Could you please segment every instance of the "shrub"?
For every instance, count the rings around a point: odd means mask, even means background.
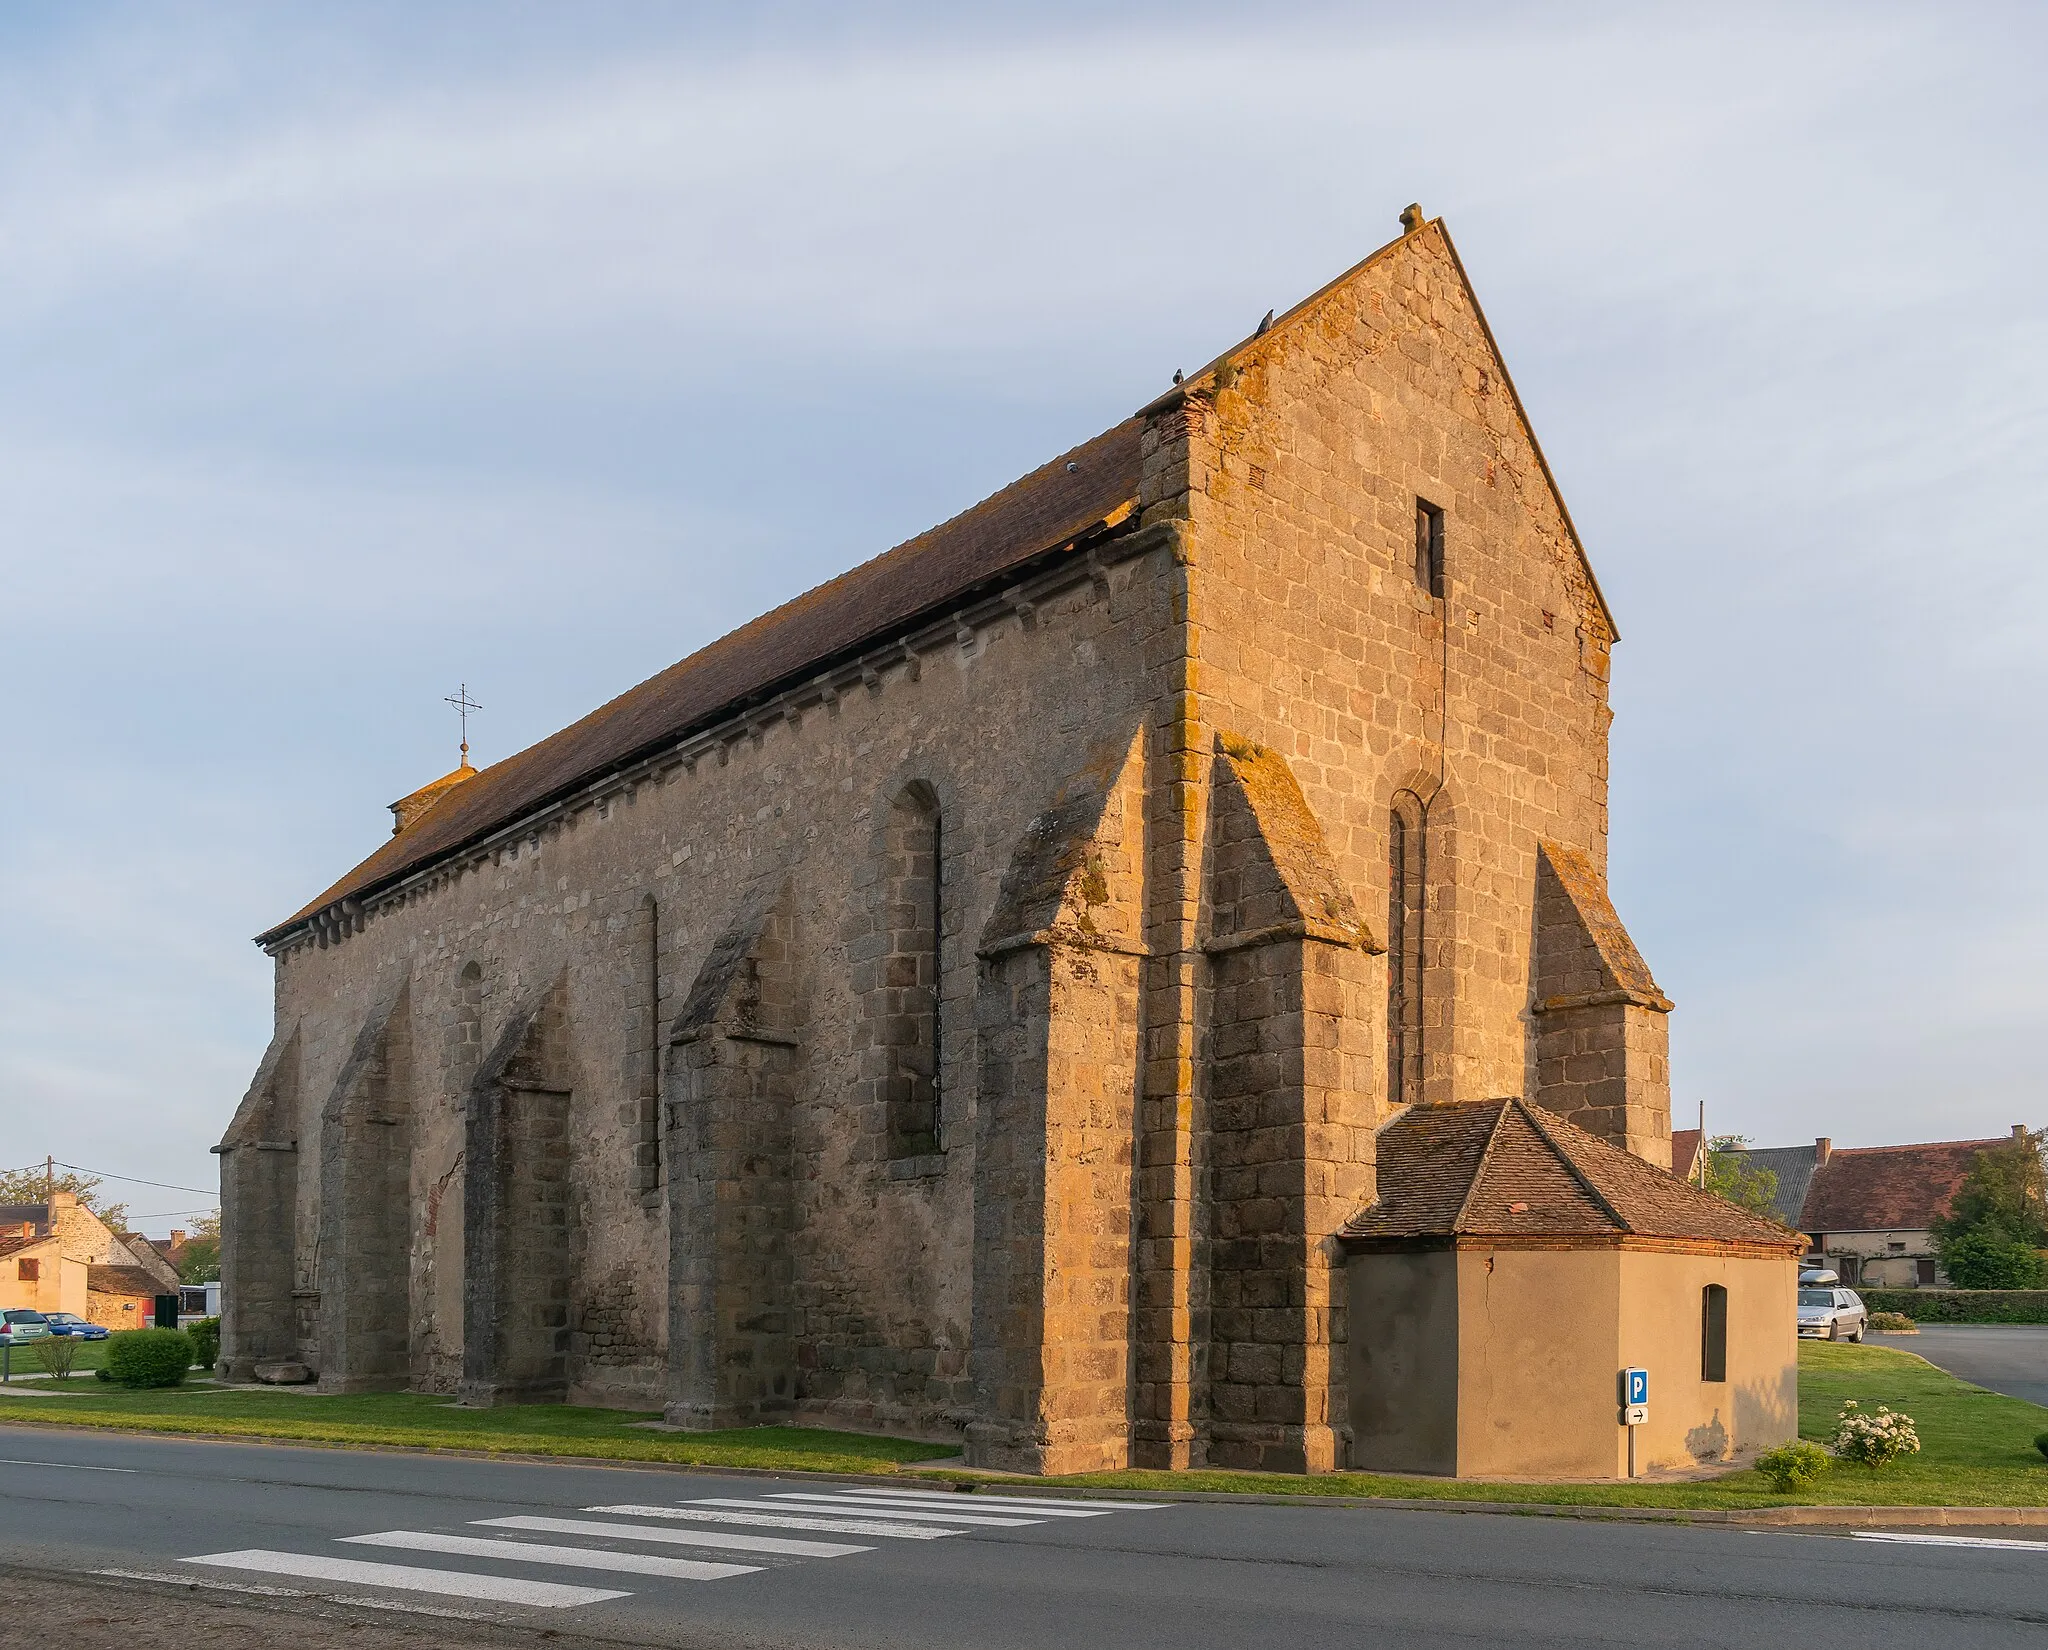
[[[1873,1311],[1869,1314],[1868,1327],[1872,1330],[1889,1333],[1912,1333],[1917,1331],[1917,1325],[1914,1319],[1902,1312],[1888,1311]]]
[[[1855,1400],[1847,1400],[1839,1414],[1837,1429],[1830,1446],[1838,1457],[1857,1462],[1873,1470],[1892,1463],[1901,1455],[1918,1452],[1921,1447],[1912,1418],[1880,1405],[1875,1415],[1863,1412]]]
[[[2048,1324],[2048,1290],[2008,1291],[1945,1289],[1878,1289],[1862,1289],[1861,1294],[1870,1311],[1896,1311],[1909,1315],[1921,1324],[1949,1322]]]
[[[1829,1469],[1831,1461],[1827,1451],[1817,1444],[1803,1440],[1795,1440],[1765,1452],[1756,1459],[1756,1468],[1768,1478],[1779,1493],[1790,1493],[1807,1487]]]
[[[198,1319],[185,1331],[194,1343],[194,1363],[209,1370],[217,1363],[220,1334],[220,1319],[216,1316]]]
[[[37,1360],[45,1372],[59,1379],[65,1379],[71,1375],[78,1351],[78,1337],[49,1335],[34,1342]]]
[[[2044,1268],[2041,1254],[2029,1239],[1992,1228],[1966,1232],[1940,1241],[1938,1247],[1943,1269],[1957,1287],[1965,1289],[2002,1290],[2038,1290],[2048,1283],[2048,1268]]]
[[[147,1388],[172,1386],[181,1383],[194,1360],[193,1338],[181,1331],[155,1328],[118,1332],[108,1340],[106,1362],[109,1378],[125,1386]]]
[[[2048,1432],[2044,1432],[2036,1436],[2034,1442],[2037,1449],[2044,1457],[2048,1459]]]

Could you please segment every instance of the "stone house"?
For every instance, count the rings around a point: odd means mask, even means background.
[[[1121,422],[959,516],[726,636],[543,742],[479,772],[462,766],[394,806],[394,835],[260,942],[276,965],[276,1033],[222,1141],[224,1371],[302,1360],[331,1391],[411,1386],[483,1403],[541,1399],[657,1405],[689,1427],[797,1418],[964,1439],[973,1461],[1028,1470],[1215,1463],[1325,1470],[1351,1453],[1345,1348],[1378,1329],[1348,1316],[1339,1233],[1383,1194],[1377,1143],[1412,1108],[1516,1095],[1661,1169],[1670,1161],[1664,999],[1606,894],[1608,672],[1616,628],[1447,231],[1411,211],[1400,238]]]
[[[1932,1225],[1948,1208],[1981,1152],[2027,1139],[2025,1126],[2015,1124],[2009,1139],[1934,1142],[1886,1147],[1834,1149],[1826,1138],[1816,1142],[1815,1159],[1797,1225],[1810,1236],[1810,1264],[1821,1263],[1836,1270],[1845,1284],[1887,1288],[1949,1287],[1935,1253]]]

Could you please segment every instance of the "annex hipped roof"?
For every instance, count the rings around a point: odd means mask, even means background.
[[[1699,1190],[1556,1116],[1518,1099],[1413,1106],[1378,1133],[1378,1200],[1346,1224],[1341,1235],[1347,1246],[1366,1249],[1459,1239],[1620,1241],[1628,1238],[1714,1242],[1791,1251],[1805,1248],[1800,1235],[1751,1215],[1725,1200]]]
[[[949,521],[748,623],[548,738],[452,787],[437,803],[302,910],[257,938],[265,944],[334,903],[393,883],[594,779],[819,669],[839,657],[909,628],[922,617],[1119,517],[1137,499],[1142,423],[1135,417],[1051,461]]]

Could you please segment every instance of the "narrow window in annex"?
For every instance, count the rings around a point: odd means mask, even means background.
[[[1727,1378],[1727,1289],[1720,1285],[1706,1285],[1702,1292],[1702,1380],[1708,1382],[1724,1382]]]
[[[1426,872],[1425,812],[1417,795],[1404,790],[1395,797],[1390,816],[1388,949],[1387,956],[1388,1099],[1392,1106],[1406,1106],[1422,1099],[1424,893]]]

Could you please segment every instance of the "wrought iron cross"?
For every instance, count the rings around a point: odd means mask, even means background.
[[[461,752],[463,764],[467,764],[469,752],[467,737],[467,716],[484,708],[468,696],[465,682],[459,686],[457,696],[445,696],[444,701],[457,708],[461,723]]]

